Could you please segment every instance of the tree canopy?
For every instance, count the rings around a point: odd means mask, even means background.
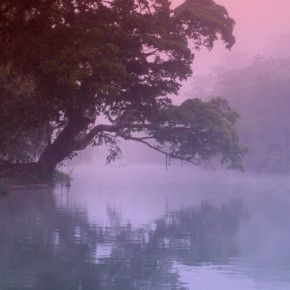
[[[23,158],[13,156],[10,145],[17,143],[20,139],[22,145],[29,144],[27,152],[31,152],[31,147],[35,148],[35,136],[37,136],[37,149],[34,154],[28,154],[39,180],[46,180],[57,164],[77,150],[81,150],[92,144],[110,143],[112,147],[110,159],[117,156],[116,137],[141,142],[172,157],[186,160],[198,165],[216,155],[221,155],[222,161],[232,168],[241,168],[241,159],[247,149],[240,143],[234,124],[238,116],[224,100],[218,99],[205,103],[198,100],[188,100],[178,107],[172,104],[168,94],[177,94],[183,80],[187,79],[191,74],[191,65],[194,58],[193,51],[204,46],[211,49],[219,36],[229,49],[235,42],[233,34],[234,21],[229,16],[225,8],[217,4],[212,0],[187,0],[175,9],[171,9],[169,0],[32,0],[15,1],[0,1],[0,66],[1,104],[0,153],[3,160],[23,162]]]

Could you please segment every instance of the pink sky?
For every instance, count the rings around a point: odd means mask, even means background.
[[[290,33],[290,0],[215,0],[216,3],[225,6],[228,11],[230,16],[235,20],[236,24],[234,34],[236,37],[236,43],[231,52],[247,52],[254,55],[259,54],[267,54],[268,45],[271,40],[275,41],[282,34]],[[216,45],[214,50],[208,53],[206,51],[196,54],[195,68],[200,72],[206,72],[211,65],[217,65],[220,61],[220,56],[229,54],[220,43]],[[184,1],[180,0],[173,0],[172,2],[173,6],[179,5]]]
[[[216,3],[220,4],[226,7],[229,13],[236,21],[236,25],[235,34],[237,38],[237,42],[236,45],[241,49],[246,49],[252,51],[257,51],[262,53],[264,48],[265,42],[271,37],[286,33],[290,33],[290,0],[216,0]]]

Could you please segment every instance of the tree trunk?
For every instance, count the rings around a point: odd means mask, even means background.
[[[77,135],[88,127],[92,120],[84,118],[76,118],[72,121],[70,120],[67,125],[57,137],[52,144],[48,144],[45,150],[40,157],[38,162],[26,164],[15,164],[3,161],[3,164],[0,163],[0,175],[4,174],[16,177],[19,180],[24,180],[24,183],[53,183],[53,174],[57,165],[72,154],[75,150],[82,150],[87,147],[87,146],[94,136],[103,131],[112,132],[116,132],[119,128],[119,126],[113,125],[106,125],[102,124],[95,127],[80,140],[76,140]]]
[[[57,137],[52,144],[48,144],[47,147],[40,157],[38,161],[35,166],[37,167],[36,177],[40,182],[44,183],[48,182],[52,182],[53,178],[53,173],[57,165],[73,153],[75,146],[76,141],[75,139],[79,133],[86,129],[92,120],[82,117],[80,113],[76,113],[68,122],[66,126]]]
[[[58,163],[62,162],[66,158],[72,154],[74,150],[75,140],[76,136],[83,130],[86,129],[90,122],[90,120],[83,118],[76,118],[77,121],[71,121],[70,119],[67,125],[55,140],[53,143],[48,145],[46,149],[41,156],[37,164],[38,171],[37,174],[37,178],[42,182],[51,182],[53,177],[53,173]]]

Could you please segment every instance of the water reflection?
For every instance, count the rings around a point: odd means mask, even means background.
[[[201,206],[197,208],[194,207],[186,208],[171,213],[167,218],[163,218],[157,221],[157,227],[153,235],[162,240],[164,246],[167,242],[170,254],[179,258],[185,265],[201,265],[205,263],[209,263],[221,265],[228,263],[228,259],[237,256],[239,252],[236,241],[236,235],[239,229],[241,221],[247,217],[243,205],[242,200],[233,200],[219,207],[212,205],[209,201],[203,202]]]
[[[5,289],[16,289],[20,288],[37,289],[78,289],[78,285],[86,282],[89,273],[93,274],[90,264],[86,261],[90,259],[91,249],[95,248],[96,240],[96,235],[88,223],[86,218],[86,214],[83,210],[58,209],[52,192],[46,192],[31,192],[12,194],[3,199],[1,203],[0,220],[0,234],[1,238],[0,247],[1,258],[0,265],[0,274],[1,272],[0,285]],[[81,243],[76,235],[76,230],[79,228],[84,234]]]
[[[21,288],[34,289],[184,289],[188,287],[180,277],[179,265],[203,267],[205,265],[226,265],[235,257],[239,257],[239,247],[237,241],[237,237],[241,223],[248,218],[241,199],[233,199],[218,206],[213,204],[209,201],[203,202],[198,206],[184,207],[178,210],[169,210],[151,222],[145,223],[141,226],[135,226],[129,221],[122,220],[122,211],[109,204],[105,207],[109,223],[105,225],[96,221],[91,221],[84,206],[70,202],[56,203],[60,196],[50,191],[13,193],[0,199],[0,281],[1,289],[17,289]],[[62,193],[68,201],[69,195]]]

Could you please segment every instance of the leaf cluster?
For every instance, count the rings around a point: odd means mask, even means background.
[[[228,164],[228,168],[242,169],[241,161],[247,151],[247,147],[239,142],[239,137],[235,127],[235,123],[239,116],[238,113],[232,110],[225,99],[217,98],[207,102],[203,102],[199,99],[189,99],[178,106],[171,106],[160,111],[158,126],[153,128],[150,133],[161,147],[159,149],[163,148],[168,154],[174,158],[179,158],[197,164],[201,164],[208,161],[213,157],[219,155],[221,156],[221,162]]]

